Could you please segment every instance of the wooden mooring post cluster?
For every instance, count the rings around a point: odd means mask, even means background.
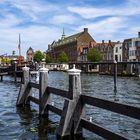
[[[69,80],[69,87],[68,91],[57,89],[53,87],[48,86],[48,69],[44,68],[44,67],[39,70],[39,81],[38,85],[37,83],[30,82],[30,75],[29,68],[24,66],[23,71],[23,79],[24,83],[21,86],[16,105],[19,106],[23,106],[30,105],[30,102],[33,102],[39,105],[39,115],[48,117],[49,113],[49,111],[51,111],[61,116],[60,120],[59,125],[56,131],[56,135],[60,138],[64,138],[68,136],[75,135],[82,135],[82,128],[84,128],[97,134],[104,138],[112,140],[112,139],[119,140],[126,140],[130,139],[120,134],[113,132],[110,130],[99,125],[94,122],[90,122],[89,120],[85,119],[85,104],[101,108],[110,111],[124,115],[140,120],[140,108],[135,107],[115,102],[88,96],[81,93],[81,81],[80,74],[81,70],[76,69],[75,66],[72,69],[68,70]],[[50,95],[53,94],[63,97],[64,97],[65,101],[64,102],[63,109],[60,109],[55,106],[51,103],[51,100]],[[39,98],[36,98],[32,96],[31,88],[35,88],[39,89]]]

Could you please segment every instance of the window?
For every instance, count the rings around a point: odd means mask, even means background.
[[[133,45],[132,44],[131,42],[127,42],[129,43],[127,44],[129,48]]]
[[[129,56],[136,56],[136,50],[132,50],[130,51],[129,52]]]
[[[140,46],[140,41],[136,41],[135,44],[135,46]]]
[[[121,54],[120,56],[120,60],[119,60],[121,63]]]
[[[87,54],[88,50],[88,48],[83,48],[83,54]]]
[[[118,53],[118,47],[116,47],[116,53]]]
[[[118,63],[118,55],[115,55],[115,59]]]

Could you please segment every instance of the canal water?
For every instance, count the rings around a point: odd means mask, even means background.
[[[19,92],[20,84],[13,82],[14,78],[8,76],[4,77],[4,81],[0,83],[0,140],[56,140],[55,131],[59,123],[60,116],[50,112],[49,119],[38,118],[38,106],[32,103],[30,108],[16,108],[16,100]],[[84,94],[109,100],[127,104],[138,107],[140,107],[140,78],[136,78],[118,77],[117,82],[117,94],[114,93],[113,76],[108,76],[92,74],[81,74],[82,93]],[[113,131],[121,134],[128,137],[129,139],[133,139],[137,140],[140,139],[140,120],[135,119],[107,111],[103,109],[98,108],[87,105],[86,108],[86,120],[92,118],[92,122],[93,121],[102,126],[112,130]],[[49,86],[55,87],[61,89],[68,90],[68,77],[67,73],[63,72],[49,72]],[[83,130],[83,137],[79,140],[102,140],[102,138],[84,129]],[[64,99],[55,95],[51,97],[53,104],[60,108],[63,108]],[[38,90],[33,88],[33,96],[38,96],[37,94]]]

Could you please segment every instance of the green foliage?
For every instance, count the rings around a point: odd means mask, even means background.
[[[44,57],[44,55],[41,51],[37,51],[35,52],[33,57],[34,61],[39,62],[41,62]]]
[[[88,61],[93,62],[98,62],[102,60],[102,56],[100,52],[96,49],[95,48],[91,48],[88,53],[87,56]]]
[[[12,55],[15,55],[15,50],[13,50],[12,53]]]
[[[37,128],[33,127],[29,129],[31,130],[30,131],[33,133],[37,132]]]
[[[58,61],[61,62],[68,62],[68,58],[67,54],[63,51],[64,52],[61,52],[58,58]]]
[[[50,54],[46,54],[45,62],[48,63],[52,62],[52,56],[51,58]]]
[[[11,59],[9,58],[2,58],[1,61],[1,63],[6,64],[11,64]]]

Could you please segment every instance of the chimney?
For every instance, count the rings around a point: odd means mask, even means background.
[[[138,36],[140,39],[140,32],[138,32]]]
[[[88,28],[84,28],[84,32],[88,32]]]
[[[102,43],[104,43],[104,40],[102,40]]]

